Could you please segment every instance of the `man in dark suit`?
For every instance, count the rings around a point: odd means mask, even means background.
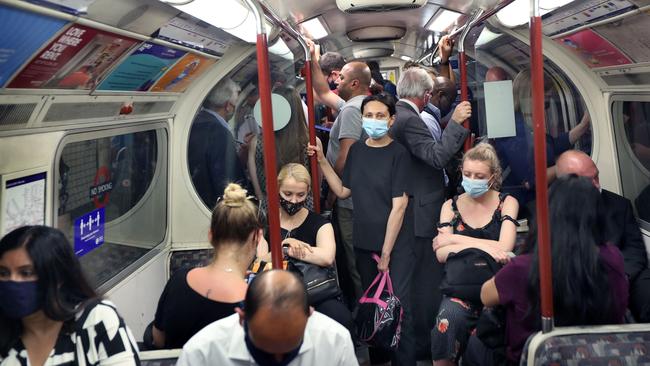
[[[648,267],[646,248],[630,201],[626,198],[612,192],[602,189],[599,182],[599,171],[592,159],[585,153],[575,150],[570,150],[560,155],[556,163],[556,172],[558,177],[563,175],[572,174],[590,178],[595,186],[600,190],[603,207],[601,221],[603,225],[603,239],[618,246],[624,258],[625,271],[630,282],[630,294],[629,305],[633,315],[638,322],[650,322],[650,271]]]
[[[462,102],[455,109],[451,121],[445,129],[439,142],[435,140],[420,115],[430,98],[440,88],[446,88],[447,99],[436,99],[438,109],[447,100],[450,104],[455,99],[456,93],[455,86],[445,78],[434,88],[433,80],[424,69],[415,67],[404,71],[396,88],[401,99],[396,106],[397,116],[390,131],[392,136],[410,152],[412,159],[410,172],[409,210],[412,210],[415,236],[414,251],[412,298],[411,302],[414,306],[413,313],[418,354],[420,359],[430,351],[430,332],[433,327],[440,300],[439,287],[442,275],[442,265],[436,260],[432,248],[432,240],[437,234],[437,225],[445,194],[443,169],[462,145],[469,132],[460,124],[472,114],[469,102]]]
[[[210,92],[206,98],[202,107],[194,120],[190,133],[188,147],[188,163],[192,181],[197,192],[208,208],[212,209],[216,203],[217,198],[222,195],[227,184],[235,181],[250,191],[247,180],[236,150],[236,143],[227,122],[234,114],[236,107],[236,101],[240,90],[238,85],[229,78],[220,81]]]

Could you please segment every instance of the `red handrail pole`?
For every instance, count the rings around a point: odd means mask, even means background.
[[[465,51],[460,51],[459,54],[460,82],[461,96],[461,101],[468,101],[468,93],[467,70],[467,59]],[[471,146],[471,139],[469,133],[464,143],[464,151],[470,150]],[[470,126],[469,119],[466,119],[463,123],[463,127],[469,131],[470,131]]]
[[[311,65],[314,60],[308,59],[305,64],[305,70],[306,90],[308,114],[309,134],[309,143],[312,145],[316,145],[315,117],[314,102],[312,83],[312,70]],[[320,213],[320,196],[319,173],[319,168],[316,154],[310,157],[310,165],[312,184],[312,193],[314,209],[315,213]]]
[[[544,102],[544,79],[542,45],[542,20],[538,12],[536,0],[531,0],[532,13],[530,24],[531,68],[532,90],[532,102],[534,141],[535,174],[536,196],[536,206],[538,235],[537,240],[539,258],[541,310],[543,332],[550,332],[553,327],[553,297],[551,255],[546,172],[547,168],[546,151],[546,136]]]
[[[274,135],[273,118],[271,100],[271,88],[270,67],[268,51],[267,37],[265,33],[257,34],[257,60],[258,72],[259,92],[261,104],[262,126],[262,134],[264,146],[264,165],[266,180],[266,187],[268,206],[269,232],[273,268],[278,269],[282,268],[282,258],[279,210],[279,191],[277,182],[276,153]]]

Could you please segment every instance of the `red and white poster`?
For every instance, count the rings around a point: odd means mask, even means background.
[[[8,88],[43,88],[66,89],[93,89],[112,64],[116,61],[138,41],[133,39],[79,25],[74,24],[53,41],[39,54],[9,83]]]
[[[585,30],[563,37],[554,40],[561,44],[577,56],[588,66],[592,68],[630,64],[633,61],[628,57],[615,46],[595,32],[590,29]]]

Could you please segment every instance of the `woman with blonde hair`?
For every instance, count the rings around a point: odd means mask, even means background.
[[[466,152],[462,161],[462,186],[466,192],[445,202],[441,210],[438,234],[433,240],[433,248],[439,262],[444,263],[453,255],[470,248],[475,248],[486,253],[497,262],[506,264],[515,245],[518,207],[517,199],[500,192],[502,176],[500,164],[495,150],[490,144],[481,143]],[[475,326],[482,307],[481,302],[444,294],[436,320],[436,324],[431,334],[432,355],[435,365],[452,365],[457,363],[465,350],[469,337]],[[479,299],[480,286],[473,298]],[[443,283],[452,281],[446,277]]]
[[[290,163],[282,167],[278,175],[278,180],[280,207],[280,223],[282,244],[288,257],[323,267],[333,267],[336,251],[336,243],[333,228],[330,222],[321,216],[309,210],[305,206],[311,187],[311,178],[307,169],[302,164]],[[352,331],[352,318],[348,309],[338,297],[332,297],[317,303],[310,303],[316,310],[335,320]],[[270,255],[266,254],[263,259],[270,259]]]
[[[158,348],[181,348],[187,340],[204,327],[217,320],[231,315],[244,299],[247,288],[245,280],[246,272],[255,257],[258,247],[263,247],[263,223],[259,217],[257,205],[239,184],[229,183],[213,210],[208,238],[214,249],[214,253],[211,263],[204,267],[194,268],[182,268],[175,272],[168,282],[160,298],[153,325],[153,345]]]

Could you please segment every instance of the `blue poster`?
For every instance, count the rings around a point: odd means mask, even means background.
[[[127,91],[146,91],[179,59],[187,52],[174,49],[164,46],[145,42],[131,54],[113,71],[108,76],[100,85],[96,90]]]
[[[79,258],[95,249],[104,243],[105,211],[103,207],[101,207],[74,220],[74,251]]]
[[[45,43],[51,38],[66,24],[66,21],[28,12],[10,7],[0,6],[0,87],[6,84],[8,80],[18,69],[23,64]]]

